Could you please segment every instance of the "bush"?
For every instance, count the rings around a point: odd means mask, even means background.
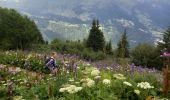
[[[74,54],[78,55],[82,58],[88,60],[93,60],[91,61],[97,60],[101,60],[105,58],[106,58],[106,54],[101,51],[95,52],[92,50],[88,48],[86,48],[84,43],[79,41],[69,41],[63,42],[57,39],[55,39],[51,42],[50,47],[51,45],[51,49],[55,50],[64,54]]]
[[[157,67],[155,68],[160,69],[162,65],[161,66],[161,61],[159,60],[162,60],[158,57],[160,56],[158,51],[157,48],[151,45],[144,43],[142,44],[140,44],[133,49],[132,48],[131,54],[131,58],[132,62],[136,64],[136,65],[140,65],[150,67],[150,68],[153,67]]]

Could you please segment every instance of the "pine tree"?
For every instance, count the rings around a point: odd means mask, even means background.
[[[159,41],[158,45],[161,49],[165,49],[166,48],[168,53],[169,51],[170,53],[170,27],[164,32],[163,36],[163,40],[161,41],[164,41],[160,43]]]
[[[103,51],[105,46],[105,39],[103,33],[99,28],[100,27],[99,22],[99,21],[94,19],[92,23],[92,26],[90,30],[89,36],[87,40],[87,47],[91,48],[95,51],[97,52],[98,51]]]
[[[106,45],[106,54],[112,54],[112,48],[111,39]]]
[[[117,56],[121,58],[125,58],[129,57],[129,52],[128,48],[129,46],[127,38],[127,34],[126,29],[125,29],[123,34],[120,40],[117,45],[118,46],[117,51]]]

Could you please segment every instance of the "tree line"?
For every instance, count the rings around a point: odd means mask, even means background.
[[[2,8],[0,6],[0,49],[7,50],[11,50],[20,49],[24,50],[25,49],[29,49],[32,44],[43,43],[44,43],[43,37],[42,36],[39,30],[34,22],[35,21],[30,20],[27,16],[24,16],[18,13],[16,10],[12,9]]]
[[[20,15],[17,11],[12,9],[0,8],[0,49],[5,50],[14,50],[19,49],[23,50],[32,49],[38,49],[42,51],[42,49],[48,49],[57,50],[60,52],[64,53],[77,54],[81,56],[86,59],[90,59],[97,60],[103,59],[109,56],[113,58],[126,58],[131,59],[129,60],[137,65],[138,65],[154,67],[161,66],[160,51],[165,48],[166,48],[167,52],[170,52],[170,28],[169,28],[164,32],[162,42],[158,42],[158,45],[155,46],[147,43],[142,43],[133,48],[130,48],[128,40],[127,30],[125,29],[117,44],[117,48],[112,49],[112,44],[111,37],[109,41],[105,40],[104,34],[100,28],[101,27],[98,19],[93,19],[91,28],[89,32],[89,36],[85,39],[81,41],[80,40],[76,41],[62,41],[59,39],[54,39],[51,43],[47,45],[43,39],[42,35],[36,25],[34,21],[30,20],[27,16]]]

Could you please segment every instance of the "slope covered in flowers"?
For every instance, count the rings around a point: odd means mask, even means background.
[[[70,64],[70,60],[69,58],[62,61],[61,62],[62,58],[58,61],[59,69],[57,76],[50,75],[44,68],[43,59],[42,55],[38,54],[27,54],[16,52],[0,53],[1,58],[0,59],[0,99],[29,100],[35,99],[36,100],[96,100],[125,100],[123,99],[130,100],[144,100],[150,96],[154,97],[157,100],[164,98],[163,93],[162,95],[161,88],[163,87],[162,82],[162,73],[154,69],[149,69],[131,65],[122,66],[117,64],[105,66],[106,67],[100,67],[78,59],[74,59],[74,64]]]

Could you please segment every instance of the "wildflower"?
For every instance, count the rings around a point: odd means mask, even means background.
[[[20,96],[16,96],[12,98],[14,99],[12,100],[24,100],[22,98],[24,97]]]
[[[74,82],[74,79],[69,79],[69,82]]]
[[[98,76],[100,73],[100,71],[96,69],[94,70],[92,70],[91,75],[94,76]]]
[[[138,96],[140,93],[140,91],[138,90],[134,90],[134,94],[135,92]]]
[[[140,82],[142,83],[138,83],[137,86],[138,87],[142,88],[143,89],[150,89],[155,87],[151,86],[148,82]]]
[[[161,98],[163,99],[159,99],[162,100],[170,100],[166,98]]]
[[[75,85],[67,85],[63,88],[61,88],[60,87],[59,92],[67,92],[71,94],[77,93],[78,92],[82,90],[84,88],[80,87],[76,87]]]
[[[96,80],[101,78],[101,76],[96,76],[95,78]]]
[[[92,79],[88,78],[87,79],[83,79],[80,81],[84,83],[82,84],[85,86],[91,87],[95,85],[95,83]]]
[[[7,86],[7,83],[4,83],[6,84],[4,84],[2,85]]]
[[[81,82],[76,82],[74,83],[79,84]]]
[[[104,84],[108,85],[112,83],[111,82],[109,79],[104,79],[103,81],[103,85]]]
[[[80,87],[76,87],[75,90],[77,92],[82,90],[84,88]]]
[[[92,64],[88,63],[85,65],[89,66]]]
[[[126,79],[123,74],[114,74],[113,76],[117,79],[122,80]]]
[[[61,88],[60,87],[59,92],[65,92],[66,90],[66,88]]]
[[[93,80],[89,80],[87,83],[87,86],[90,87],[94,86],[95,82]]]
[[[67,71],[67,74],[69,74],[69,71]]]
[[[123,84],[124,84],[131,87],[132,85],[132,84],[126,81],[124,81]]]

